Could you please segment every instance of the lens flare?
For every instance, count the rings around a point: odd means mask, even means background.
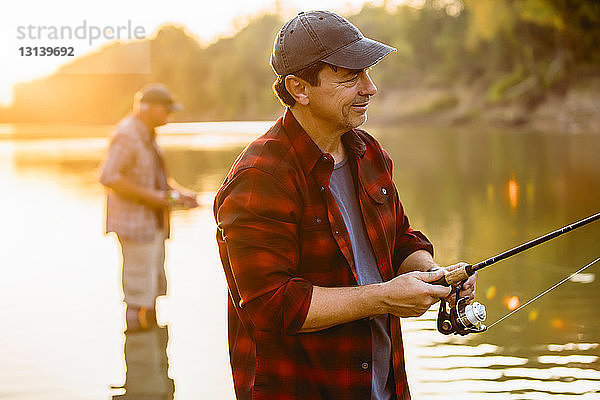
[[[529,322],[533,322],[538,319],[539,313],[537,309],[536,309],[534,309],[529,312],[528,317]]]
[[[511,178],[509,181],[508,186],[508,191],[510,204],[511,208],[516,208],[518,204],[519,186],[515,179]]]
[[[494,298],[495,297],[497,293],[497,289],[496,286],[490,286],[486,291],[486,299],[490,300]]]
[[[551,320],[551,324],[553,328],[558,329],[562,329],[565,327],[565,323],[563,320],[558,318],[555,318]]]
[[[511,297],[506,297],[503,299],[503,303],[510,311],[514,311],[516,309],[521,305],[520,300],[518,296],[509,296]]]

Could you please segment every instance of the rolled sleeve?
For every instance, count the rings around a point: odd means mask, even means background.
[[[229,288],[238,292],[240,301],[236,306],[243,307],[248,313],[257,329],[288,334],[296,333],[304,323],[312,294],[312,284],[298,275],[297,269],[299,260],[298,225],[297,221],[299,206],[286,189],[269,174],[253,168],[248,168],[237,174],[219,193],[216,200],[216,211],[217,223],[227,248],[230,271],[235,281],[235,288]]]
[[[118,181],[129,168],[135,164],[135,148],[131,138],[121,135],[116,135],[111,141],[104,161],[100,169],[99,182],[105,186],[109,186],[116,181]]]
[[[432,244],[422,232],[411,229],[407,216],[403,214],[403,220],[398,231],[394,253],[394,260],[393,264],[396,270],[409,255],[418,250],[426,250],[433,256],[434,252]]]
[[[250,316],[255,326],[264,331],[278,332],[288,334],[296,334],[303,325],[307,315],[312,295],[313,286],[306,280],[299,278],[293,278],[277,289],[269,292],[245,304],[245,308]]]

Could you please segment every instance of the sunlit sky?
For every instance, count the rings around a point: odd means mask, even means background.
[[[126,26],[141,27],[146,37],[152,37],[160,26],[168,23],[182,25],[201,43],[207,45],[220,37],[233,34],[253,16],[275,9],[277,5],[288,16],[293,16],[297,11],[315,9],[328,9],[347,14],[358,11],[365,1],[380,5],[384,0],[193,0],[152,0],[142,1],[104,0],[100,1],[64,0],[43,1],[21,0],[4,4],[0,19],[0,59],[2,63],[2,73],[0,77],[0,105],[8,105],[12,100],[12,88],[15,83],[30,80],[50,74],[63,64],[72,61],[72,57],[48,56],[21,56],[20,47],[61,46],[73,46],[77,57],[94,51],[111,41],[102,37],[90,43],[90,27],[95,26],[100,28]],[[73,31],[85,22],[87,39],[58,39],[49,37],[51,27],[69,26]],[[386,4],[398,4],[409,0],[388,0]],[[46,27],[41,32],[43,39],[38,38],[39,27]]]

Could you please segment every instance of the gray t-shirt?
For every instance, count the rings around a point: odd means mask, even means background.
[[[338,206],[349,234],[358,278],[359,285],[363,285],[382,282],[373,250],[366,231],[356,193],[351,171],[346,158],[343,161],[335,165],[331,178],[329,186]],[[370,322],[372,337],[372,400],[385,400],[394,399],[393,390],[393,379],[390,366],[391,352],[391,340],[388,327],[388,314],[373,317]]]

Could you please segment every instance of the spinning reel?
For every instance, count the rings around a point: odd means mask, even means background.
[[[459,297],[459,293],[464,281],[457,286],[452,290],[457,300],[455,306],[450,308],[448,304],[449,313],[446,308],[446,300],[442,299],[438,313],[437,324],[438,331],[446,335],[454,334],[465,335],[472,333],[480,333],[486,331],[487,327],[482,323],[486,318],[486,310],[484,305],[478,302],[472,304],[468,304],[468,297]]]

